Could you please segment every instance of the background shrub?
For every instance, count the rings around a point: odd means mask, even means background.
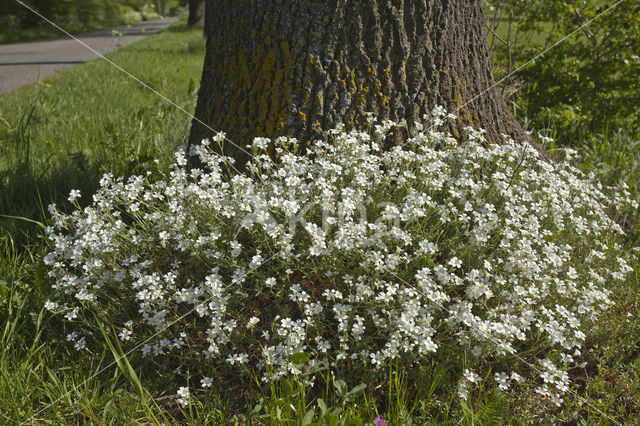
[[[608,135],[623,127],[637,135],[639,130],[640,88],[637,77],[640,73],[640,4],[634,1],[610,2],[591,0],[556,1],[552,0],[523,1],[519,0],[494,0],[489,3],[488,17],[494,21],[487,24],[497,35],[488,34],[494,49],[498,77],[516,69],[544,50],[560,42],[541,57],[514,76],[510,92],[515,92],[514,100],[520,116],[526,118],[535,129],[552,128],[558,144],[572,145],[594,135]],[[612,9],[588,25],[584,25],[614,5]],[[565,39],[569,34],[582,27],[577,33]]]

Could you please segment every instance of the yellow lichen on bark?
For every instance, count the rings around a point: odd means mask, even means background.
[[[237,51],[224,63],[219,63],[212,71],[214,80],[227,89],[213,101],[215,108],[209,111],[209,121],[224,131],[233,131],[237,138],[245,139],[257,136],[273,136],[285,128],[287,116],[293,93],[292,76],[294,64],[287,41],[274,43],[269,35],[263,38],[264,43],[254,46],[251,51],[241,50]],[[246,123],[253,123],[248,127]],[[250,129],[259,123],[257,127]]]

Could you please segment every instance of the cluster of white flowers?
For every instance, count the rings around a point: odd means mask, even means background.
[[[82,350],[86,348],[86,340],[84,337],[80,337],[77,332],[71,332],[73,333],[69,333],[66,337],[68,339],[66,340],[74,343],[74,346],[76,350]]]
[[[186,408],[189,404],[190,392],[188,387],[180,387],[177,392],[177,403]]]
[[[46,308],[63,314],[83,332],[78,311],[106,307],[116,299],[134,306],[138,313],[125,324],[114,324],[128,345],[161,330],[154,343],[144,344],[143,354],[154,357],[173,351],[199,351],[217,368],[225,365],[262,370],[264,381],[300,371],[291,356],[301,351],[311,355],[310,366],[326,358],[335,368],[346,362],[379,368],[399,358],[407,365],[423,362],[439,350],[462,351],[460,396],[464,396],[487,360],[506,360],[513,370],[496,374],[495,382],[503,391],[526,376],[539,386],[539,393],[557,403],[569,386],[565,371],[579,354],[586,328],[610,302],[608,286],[632,271],[615,241],[623,231],[606,213],[611,205],[634,204],[626,190],[615,196],[567,163],[544,162],[528,144],[487,145],[481,132],[469,128],[467,141],[459,143],[442,130],[418,127],[404,146],[385,151],[380,146],[394,124],[386,122],[367,132],[332,130],[332,143],[318,142],[302,157],[290,152],[296,141],[281,137],[273,142],[258,138],[250,147],[255,155],[244,174],[230,173],[232,161],[211,151],[207,140],[193,151],[207,168],[188,170],[186,151],[178,151],[176,164],[164,180],[140,175],[125,180],[105,174],[90,206],[66,215],[51,207],[54,224],[46,230],[54,248],[46,257],[56,293]],[[520,349],[538,345],[542,377],[520,361]],[[454,118],[437,109],[432,118],[437,125]],[[173,320],[191,311],[187,319],[164,331]],[[86,343],[76,334],[71,339],[80,350]]]

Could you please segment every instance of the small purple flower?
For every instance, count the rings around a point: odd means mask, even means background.
[[[388,426],[388,424],[381,416],[377,416],[374,420],[373,422],[374,426]]]

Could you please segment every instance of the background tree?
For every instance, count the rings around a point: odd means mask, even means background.
[[[159,0],[154,3],[143,0],[30,0],[25,3],[47,18],[52,20],[71,33],[79,33],[91,30],[132,23],[140,20],[158,18],[150,13],[154,6],[158,11],[167,10],[167,6],[177,3],[177,0]],[[63,36],[61,32],[55,32],[49,23],[43,20],[26,7],[14,0],[9,0],[0,3],[0,28],[4,29],[0,35],[0,42],[11,42],[22,41],[56,35]],[[23,30],[39,29],[30,33]]]
[[[155,4],[156,10],[156,11],[160,16],[164,16],[166,13],[167,0],[156,0]]]
[[[545,54],[542,60],[535,61],[516,75],[510,86],[519,88],[514,99],[523,115],[537,128],[552,128],[558,144],[573,144],[596,135],[610,134],[624,128],[636,135],[640,134],[640,87],[639,82],[640,70],[640,2],[627,0],[620,3],[597,0],[574,0],[561,2],[553,0],[530,1],[522,0],[492,0],[490,4],[492,17],[511,17],[493,25],[496,30],[495,54],[496,72],[505,73],[526,63],[533,57],[559,41],[564,40]],[[564,37],[581,27],[574,36]]]
[[[204,23],[205,4],[204,0],[190,0],[188,4],[189,4],[189,8],[188,25],[192,26],[195,25],[200,25]]]
[[[483,1],[409,0],[405,1],[307,0],[288,1],[232,0],[207,0],[205,32],[207,39],[206,55],[195,116],[217,130],[225,131],[230,139],[242,145],[257,136],[271,137],[289,135],[306,142],[322,137],[326,131],[341,121],[348,128],[365,125],[367,112],[372,112],[380,119],[416,121],[438,104],[456,112],[461,119],[458,127],[451,129],[455,136],[467,125],[485,128],[490,141],[498,141],[502,132],[522,137],[522,129],[509,113],[499,92],[490,87],[494,84],[486,40]],[[194,120],[189,144],[197,144],[212,132]],[[229,145],[228,150],[242,163],[242,154]]]

